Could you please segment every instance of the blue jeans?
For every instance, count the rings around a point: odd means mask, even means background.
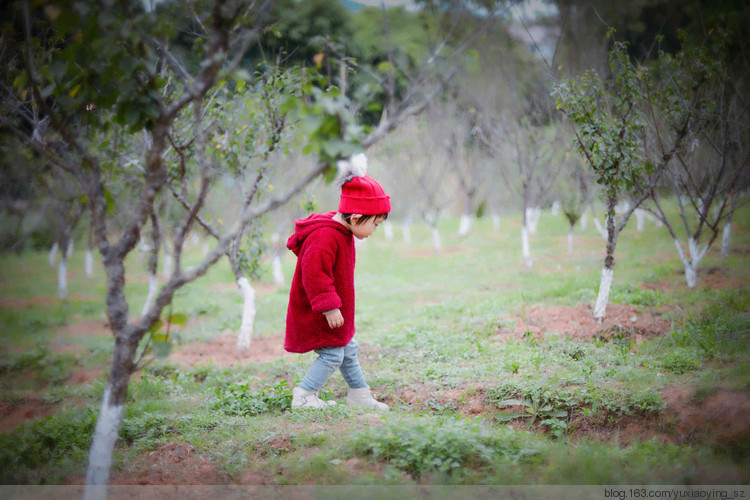
[[[319,355],[307,372],[300,385],[306,391],[316,392],[320,390],[328,379],[338,368],[350,389],[354,389],[367,387],[357,356],[359,346],[357,341],[353,339],[344,347],[325,347],[314,350]]]

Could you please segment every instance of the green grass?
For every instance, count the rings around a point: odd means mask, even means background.
[[[524,268],[520,250],[520,217],[506,214],[497,233],[488,219],[479,219],[467,238],[458,239],[456,218],[441,221],[444,252],[435,256],[427,229],[413,224],[411,245],[404,244],[397,227],[390,242],[378,231],[357,254],[357,337],[361,345],[360,358],[369,384],[393,411],[381,417],[343,405],[347,387],[336,374],[322,395],[340,404],[318,412],[289,411],[290,387],[302,377],[315,355],[309,354],[229,368],[210,363],[184,370],[168,359],[153,362],[130,383],[125,417],[115,455],[116,473],[127,476],[164,444],[183,441],[195,450],[195,459],[211,465],[233,483],[251,471],[276,484],[655,484],[748,483],[748,435],[723,440],[707,430],[689,438],[679,435],[663,396],[670,388],[685,387],[695,408],[724,393],[750,397],[750,270],[746,257],[750,242],[747,209],[735,217],[732,257],[722,260],[714,247],[701,264],[697,289],[687,290],[674,246],[664,230],[647,223],[643,234],[628,226],[618,244],[611,304],[628,304],[640,311],[658,311],[674,325],[672,331],[637,344],[625,327],[590,341],[572,341],[552,332],[515,339],[505,334],[533,306],[582,306],[595,300],[605,244],[592,226],[576,233],[574,256],[567,257],[566,223],[545,211],[531,243],[534,268]],[[28,422],[0,436],[0,483],[61,483],[84,475],[86,450],[105,383],[103,376],[83,385],[68,384],[69,376],[81,370],[107,370],[113,341],[106,330],[74,334],[76,324],[105,320],[103,268],[90,278],[83,274],[83,254],[77,251],[69,265],[69,300],[56,300],[56,273],[49,268],[44,252],[0,257],[0,318],[3,340],[0,350],[0,400],[7,415],[31,400],[53,409],[53,416]],[[176,294],[172,309],[191,318],[172,332],[181,343],[205,342],[240,326],[242,298],[225,261]],[[283,332],[289,286],[270,288],[270,265],[263,264],[254,335],[261,338]],[[133,318],[138,315],[147,291],[145,261],[134,254],[128,258],[126,294]],[[718,291],[703,285],[709,271],[733,279],[734,286]],[[189,247],[184,266],[195,265],[202,257],[200,247]],[[296,260],[287,252],[281,262],[288,280]],[[647,431],[641,436],[623,434],[634,422]],[[507,413],[529,411],[531,416],[507,421]],[[462,417],[471,404],[479,410]],[[508,400],[523,401],[524,405],[506,405]]]

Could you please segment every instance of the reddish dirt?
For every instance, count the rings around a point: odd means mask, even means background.
[[[0,402],[0,433],[4,434],[10,432],[23,423],[38,418],[44,418],[53,415],[57,409],[57,405],[44,404],[39,398],[26,400],[18,404],[13,404],[6,402]]]
[[[671,323],[661,317],[661,313],[639,310],[636,306],[608,303],[605,320],[600,325],[593,317],[593,310],[590,305],[545,307],[540,305],[534,305],[527,309],[524,316],[512,316],[507,318],[516,322],[513,328],[499,328],[498,332],[502,338],[523,338],[527,331],[540,339],[544,333],[556,333],[564,337],[580,340],[590,339],[600,335],[606,335],[615,329],[629,336],[633,336],[637,342],[649,337],[663,335],[671,331]]]
[[[697,288],[704,290],[721,290],[734,289],[743,285],[743,280],[731,275],[731,270],[723,266],[714,266],[709,268],[698,269]],[[640,287],[650,290],[657,290],[667,292],[679,288],[686,288],[686,283],[684,277],[684,270],[681,268],[675,271],[675,277],[670,279],[665,279],[655,282],[643,282]]]
[[[114,485],[167,485],[181,484],[212,485],[227,484],[231,481],[228,476],[220,471],[218,466],[206,460],[197,454],[192,446],[181,442],[174,442],[166,444],[151,452],[143,454],[133,463],[129,464],[127,471],[114,471],[110,483]],[[82,482],[84,478],[77,478],[73,480],[74,484]]]
[[[244,365],[249,363],[271,361],[282,358],[295,356],[283,350],[284,334],[278,334],[253,338],[249,349],[240,351],[236,347],[237,335],[230,330],[225,330],[221,335],[210,341],[202,343],[187,344],[183,346],[178,346],[168,359],[182,366],[190,367],[211,361],[216,365],[228,367]]]

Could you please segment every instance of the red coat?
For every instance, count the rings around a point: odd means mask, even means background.
[[[334,212],[323,214],[313,214],[304,219],[297,220],[294,234],[287,240],[287,247],[297,255],[297,263],[291,287],[286,322],[285,351],[303,353],[322,347],[338,347],[348,345],[355,333],[354,313],[355,309],[354,273],[356,252],[352,233],[342,224],[333,220]],[[343,326],[331,330],[323,313],[337,308],[341,310],[344,320]]]

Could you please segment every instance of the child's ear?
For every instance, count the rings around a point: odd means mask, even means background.
[[[359,224],[360,219],[362,218],[362,214],[352,214],[350,218],[351,224],[355,225]]]

